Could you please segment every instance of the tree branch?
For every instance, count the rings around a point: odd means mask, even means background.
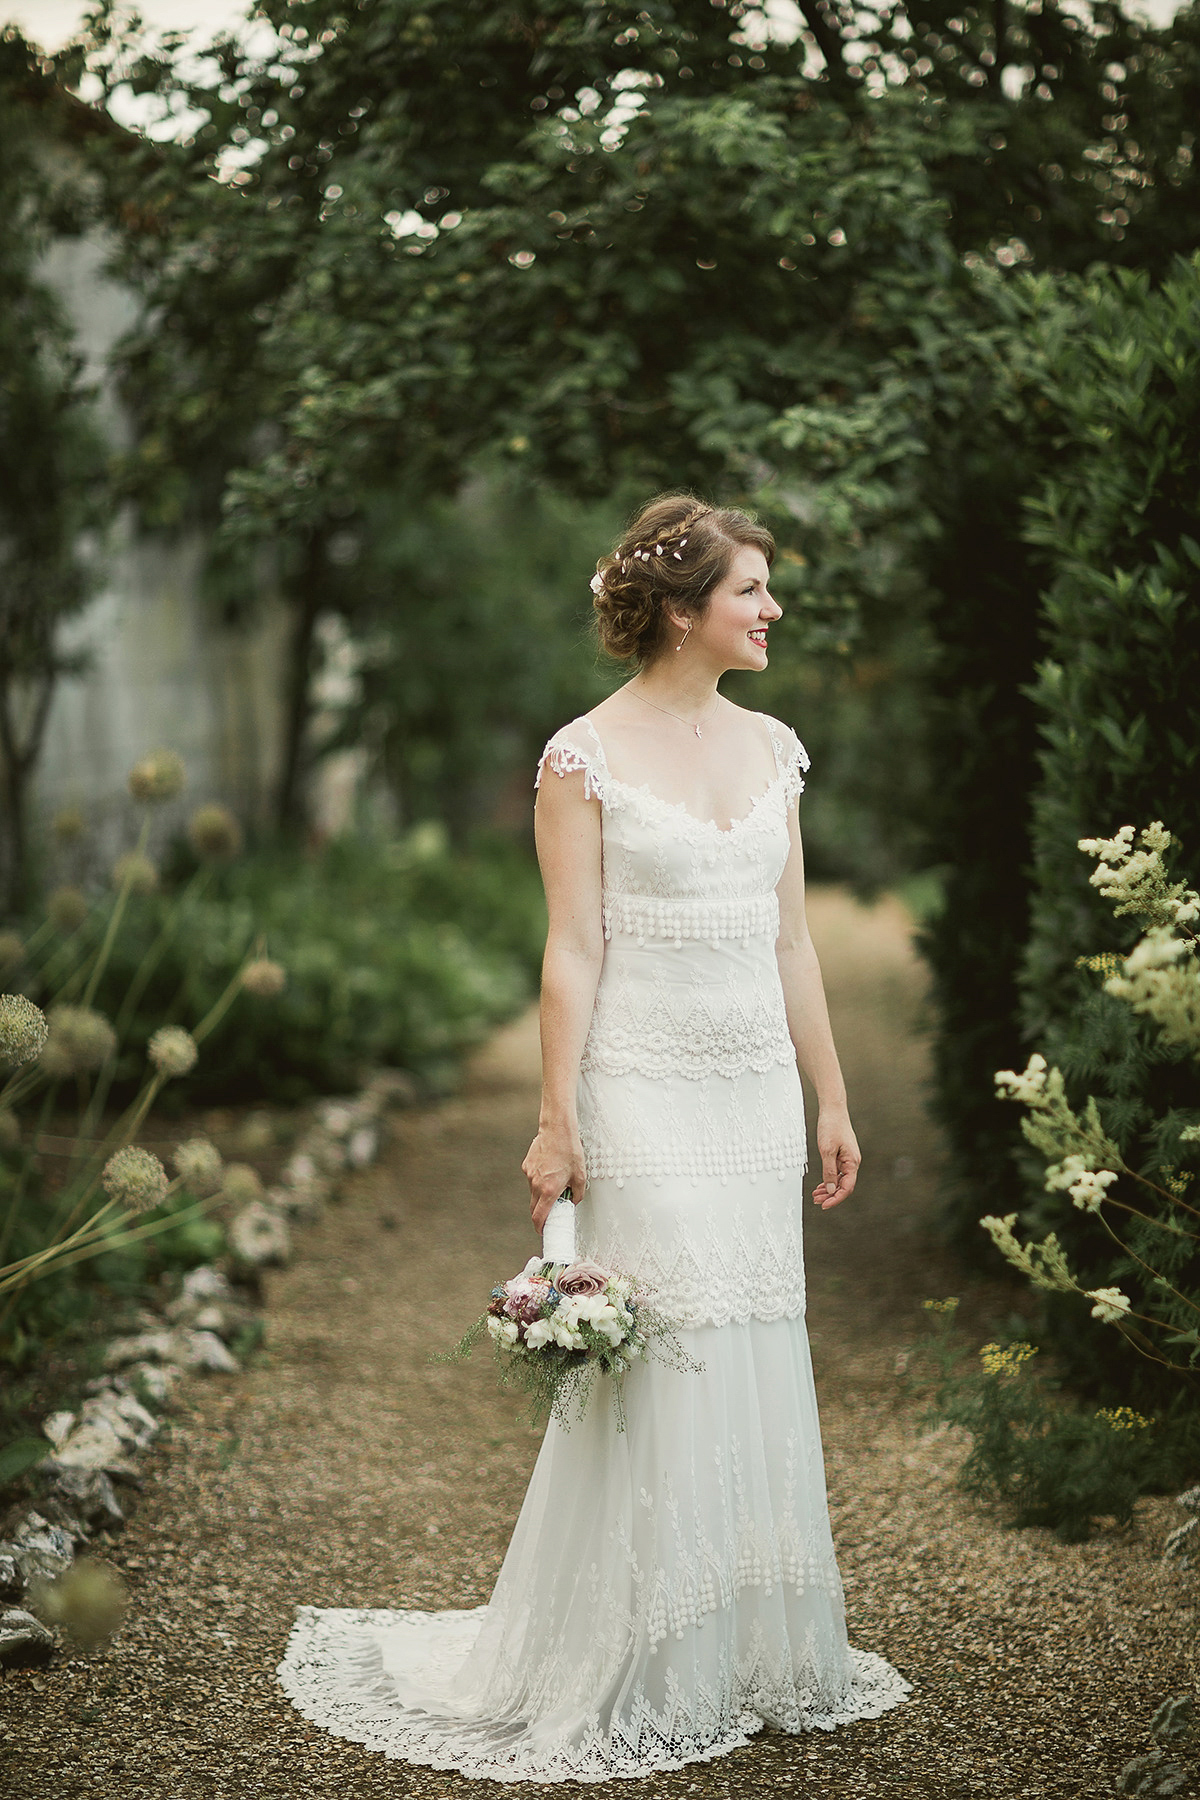
[[[831,85],[842,98],[853,92],[855,85],[850,79],[845,64],[840,35],[829,26],[822,0],[798,0],[800,9],[825,62]]]

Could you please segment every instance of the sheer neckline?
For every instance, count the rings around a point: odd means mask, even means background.
[[[731,837],[752,822],[764,804],[787,778],[788,770],[771,720],[766,714],[758,714],[766,722],[777,772],[763,791],[752,800],[747,811],[723,828],[715,820],[698,817],[684,802],[671,800],[657,793],[648,783],[636,784],[623,781],[612,774],[603,742],[590,714],[584,714],[583,719],[597,747],[606,782],[611,787],[645,798],[661,808],[688,821],[701,830],[707,830],[720,837]]]

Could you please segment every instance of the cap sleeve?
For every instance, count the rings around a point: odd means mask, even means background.
[[[790,800],[798,797],[805,789],[805,775],[810,766],[810,760],[804,745],[791,727],[765,714],[776,759],[777,774],[782,778],[785,796]]]
[[[540,787],[545,770],[549,769],[561,778],[568,774],[582,771],[584,776],[584,798],[604,799],[607,774],[607,768],[597,734],[587,721],[579,720],[561,728],[550,737],[538,761],[534,784],[535,788]]]

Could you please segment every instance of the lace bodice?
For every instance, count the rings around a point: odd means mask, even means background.
[[[579,1113],[589,1183],[612,1183],[594,1209],[585,1198],[577,1221],[585,1253],[622,1262],[636,1248],[637,1272],[679,1319],[698,1325],[740,1316],[767,1319],[798,1314],[804,1307],[804,1277],[794,1180],[807,1162],[803,1104],[775,950],[780,925],[776,888],[790,852],[789,809],[803,786],[808,757],[794,732],[766,718],[775,757],[775,778],[728,829],[695,817],[684,806],[612,777],[595,725],[584,717],[551,737],[537,772],[583,773],[584,791],[601,804],[604,958],[581,1066]],[[647,1201],[647,1192],[684,1180],[693,1196],[683,1211]],[[724,1190],[739,1177],[757,1194],[753,1205],[739,1209]]]
[[[794,731],[762,714],[775,756],[776,775],[745,813],[727,829],[693,815],[683,804],[662,799],[647,785],[635,786],[616,779],[610,772],[601,738],[589,717],[577,720],[552,735],[539,761],[535,785],[539,785],[547,767],[560,776],[583,771],[585,796],[599,800],[603,818],[603,900],[606,936],[617,930],[642,938],[721,940],[778,933],[778,914],[773,895],[788,855],[787,809],[803,789],[809,758]]]

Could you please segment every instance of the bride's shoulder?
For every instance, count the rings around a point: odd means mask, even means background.
[[[793,786],[798,782],[797,793],[803,788],[802,774],[810,768],[810,758],[804,745],[797,733],[790,725],[769,714],[760,712],[756,715],[764,724],[770,737],[780,773],[786,774]]]
[[[602,746],[589,715],[581,715],[559,727],[548,739],[539,759],[535,779],[535,787],[540,786],[546,768],[561,777],[583,771],[585,797],[598,792],[606,771]]]

